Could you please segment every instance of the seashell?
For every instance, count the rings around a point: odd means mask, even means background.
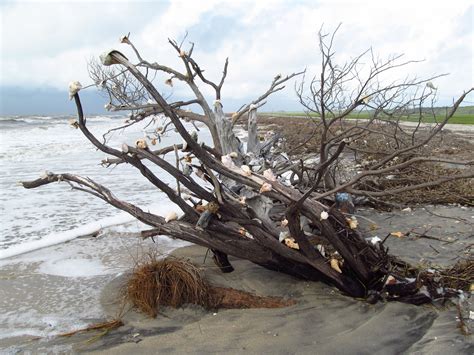
[[[192,157],[189,155],[187,155],[183,157],[183,160],[187,163],[191,163],[192,161]]]
[[[142,149],[147,149],[148,147],[146,140],[142,138],[143,139],[138,139],[135,143],[137,148]]]
[[[260,193],[267,192],[271,191],[272,189],[272,185],[268,183],[263,183],[265,184],[262,184],[260,189],[259,191]]]
[[[406,235],[405,234],[399,231],[395,232],[391,232],[390,235],[398,238],[402,238]]]
[[[247,231],[246,230],[245,228],[241,227],[239,229],[239,234],[243,235],[241,236],[246,236]]]
[[[378,236],[373,236],[375,237],[370,238],[370,242],[374,245],[382,241]]]
[[[186,201],[191,199],[191,195],[187,194],[184,194],[184,192],[181,196],[182,199]]]
[[[427,87],[433,90],[437,90],[437,89],[431,81],[429,82],[427,82],[426,85]]]
[[[221,161],[225,167],[232,169],[236,167],[230,155],[224,155],[221,157]]]
[[[186,164],[184,164],[182,171],[185,176],[190,176],[193,170],[191,166],[192,165]]]
[[[128,145],[125,143],[123,143],[122,146],[122,152],[124,153],[128,153],[129,151]]]
[[[271,169],[268,169],[263,172],[264,179],[265,178],[270,181],[276,181],[276,178]]]
[[[41,178],[45,179],[54,175],[53,173],[49,171],[45,171],[41,176]]]
[[[356,229],[358,226],[358,219],[357,221],[356,217],[352,216],[351,218],[346,219],[347,222],[351,230],[352,229]]]
[[[289,247],[290,248],[294,249],[299,250],[299,246],[298,243],[295,242],[294,238],[286,238],[284,241],[285,245]]]
[[[173,212],[168,213],[166,217],[165,218],[165,222],[167,223],[171,221],[176,220],[178,217],[176,212],[172,211]]]
[[[241,166],[242,174],[245,176],[251,176],[252,174],[252,172],[249,166],[245,165],[243,165]]]
[[[320,219],[323,220],[327,220],[329,216],[329,215],[326,211],[322,211],[320,215]]]
[[[281,225],[282,227],[286,227],[288,225],[288,221],[286,218],[281,221]]]
[[[238,153],[236,152],[233,152],[229,153],[229,156],[232,158],[237,158],[238,157]]]
[[[101,62],[104,66],[110,66],[116,64],[120,64],[120,61],[115,58],[114,59],[114,55],[117,55],[124,58],[124,59],[128,59],[122,53],[116,50],[111,49],[103,53],[99,56],[99,58]]]
[[[285,239],[289,237],[289,232],[287,231],[282,231],[281,233],[280,231],[279,238],[279,242],[283,242]]]
[[[213,104],[215,108],[216,107],[218,106],[223,107],[222,102],[221,104],[221,100],[217,99],[218,100],[214,100]]]
[[[246,198],[247,197],[243,196],[239,198],[239,202],[240,204],[245,205],[246,203]]]
[[[165,80],[165,84],[171,87],[173,87],[173,83],[172,78],[169,78]]]
[[[125,36],[120,37],[120,43],[131,44],[128,38],[128,35],[123,35]]]
[[[205,206],[201,204],[200,204],[196,206],[195,209],[197,212],[201,213],[207,210],[206,206]]]
[[[74,81],[69,83],[69,99],[71,100],[74,96],[76,94],[83,88],[80,82],[78,81]]]
[[[73,119],[70,119],[69,122],[69,124],[73,127],[77,129],[79,128],[79,122],[78,124],[77,120]]]
[[[397,280],[391,275],[390,274],[387,278],[386,283],[385,281],[385,285],[389,285],[396,284],[397,282]]]
[[[371,98],[370,96],[366,96],[361,99],[361,100],[364,104],[368,104],[371,99]]]
[[[184,57],[188,54],[183,50],[180,50],[179,55],[180,57]]]
[[[339,273],[342,273],[342,270],[340,269],[339,262],[337,259],[333,258],[330,261],[330,265],[332,269],[333,269]]]

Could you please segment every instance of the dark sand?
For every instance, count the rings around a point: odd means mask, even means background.
[[[92,342],[88,341],[98,333],[78,335],[69,338],[57,338],[28,342],[16,347],[18,351],[31,350],[35,353],[44,351],[89,352],[104,354],[163,354],[167,353],[184,354],[392,354],[474,354],[473,338],[462,335],[457,326],[457,313],[454,307],[443,310],[430,306],[416,306],[393,302],[373,305],[341,295],[337,290],[321,283],[301,281],[286,275],[266,270],[246,261],[231,259],[236,271],[230,274],[221,274],[209,258],[204,265],[205,249],[193,246],[179,249],[174,254],[190,259],[203,267],[206,277],[215,285],[232,287],[262,295],[290,298],[298,302],[294,306],[277,309],[225,310],[210,313],[195,305],[176,310],[166,308],[155,320],[130,310],[122,317],[126,325]],[[388,241],[392,252],[413,263],[430,261],[442,264],[452,264],[465,253],[466,247],[472,243],[472,227],[474,212],[472,208],[464,209],[452,207],[429,207],[436,214],[462,219],[443,218],[432,215],[422,208],[409,212],[376,213],[371,210],[360,210],[356,212],[373,220],[380,227],[368,233],[383,238],[388,232],[397,231],[407,232],[413,228],[430,229],[426,234],[445,240],[405,238],[401,239],[390,237]],[[102,302],[106,312],[112,319],[119,312],[120,304],[117,300],[117,295],[124,280],[124,275],[108,284],[102,292]],[[360,219],[363,228],[369,228],[369,223]]]

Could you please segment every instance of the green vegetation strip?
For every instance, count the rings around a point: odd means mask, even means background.
[[[463,124],[474,125],[474,106],[469,106],[465,107],[460,107],[453,117],[448,122],[452,124]],[[307,117],[308,115],[315,118],[320,117],[316,114],[312,113],[310,115],[304,112],[298,111],[278,111],[274,112],[263,112],[259,114],[267,116],[294,117]],[[425,123],[433,123],[442,121],[447,108],[435,108],[434,110],[436,117],[433,117],[432,112],[425,112],[422,122]],[[361,112],[347,116],[348,119],[368,119],[372,117],[372,112]],[[414,122],[418,122],[418,118],[416,114],[411,115],[413,116],[406,116],[400,117],[400,121]]]

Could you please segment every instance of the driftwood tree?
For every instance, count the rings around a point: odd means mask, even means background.
[[[76,125],[93,145],[111,157],[102,162],[108,166],[126,163],[132,166],[185,213],[178,219],[151,214],[128,202],[117,199],[110,190],[88,178],[65,173],[61,174],[50,173],[36,180],[22,183],[25,188],[34,188],[57,181],[65,181],[74,188],[91,194],[132,215],[152,228],[143,232],[143,237],[166,235],[188,241],[211,249],[216,262],[224,272],[232,271],[227,255],[249,260],[264,267],[308,280],[322,280],[355,297],[384,294],[387,298],[416,303],[428,302],[431,296],[418,292],[420,284],[406,281],[406,264],[389,255],[383,243],[369,243],[350,217],[350,193],[375,197],[384,192],[367,189],[367,182],[370,177],[394,174],[403,167],[434,159],[418,155],[418,149],[435,136],[449,120],[467,93],[460,97],[439,125],[420,140],[417,129],[407,135],[392,118],[403,116],[411,104],[417,103],[421,108],[431,93],[427,80],[411,80],[382,86],[378,78],[385,72],[409,63],[399,63],[399,56],[384,62],[376,60],[369,51],[342,66],[333,63],[332,39],[320,34],[319,39],[322,62],[321,74],[310,82],[308,96],[304,79],[297,91],[302,103],[307,109],[318,114],[316,127],[322,128],[319,156],[312,165],[292,161],[281,149],[279,134],[269,135],[265,141],[260,141],[257,132],[257,110],[269,95],[283,89],[288,80],[303,73],[275,77],[266,92],[230,116],[224,115],[221,92],[228,71],[228,59],[224,64],[222,76],[216,83],[208,78],[193,56],[193,44],[187,49],[171,39],[169,43],[181,60],[183,67],[182,71],[143,59],[127,35],[120,42],[130,45],[137,57],[133,62],[115,49],[100,56],[101,64],[92,63],[89,70],[95,82],[109,97],[108,108],[113,111],[129,111],[131,116],[121,129],[144,120],[149,120],[151,127],[160,119],[168,120],[147,137],[117,149],[108,144],[108,132],[100,139],[89,131],[79,95],[80,85],[73,85],[71,94],[77,106],[78,118]],[[378,127],[381,116],[394,129],[389,137],[396,143],[392,150],[343,183],[336,178],[342,159],[361,150],[353,143]],[[153,78],[158,72],[170,75],[164,84],[171,85],[178,81],[188,86],[195,97],[187,101],[168,102],[163,96]],[[199,142],[195,133],[187,130],[184,121],[205,123],[212,135],[213,147]],[[151,148],[171,126],[183,139],[183,144],[155,150]],[[371,108],[371,119],[350,127],[340,125],[346,116],[361,108]],[[248,118],[248,140],[246,148],[235,135],[234,126],[242,118]],[[151,168],[158,167],[177,180],[176,188],[170,187]],[[198,85],[207,85],[214,91],[215,101],[210,105]],[[162,155],[175,152],[181,158],[176,166],[165,160]],[[448,179],[473,177],[472,171],[467,169],[464,175],[441,178],[429,184],[440,183]],[[373,60],[367,73],[360,68],[362,58],[367,55]],[[346,210],[332,204],[335,192],[345,200]],[[293,171],[300,179],[287,179],[288,171]],[[201,112],[186,110],[189,105],[197,105]],[[422,182],[404,189],[414,189],[424,186]],[[381,129],[381,137],[389,134]]]

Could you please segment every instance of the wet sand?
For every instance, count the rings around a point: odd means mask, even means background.
[[[25,342],[21,339],[9,350],[38,352],[47,351],[79,352],[105,354],[191,353],[196,354],[222,353],[231,354],[414,354],[470,354],[474,352],[473,338],[462,335],[457,326],[457,313],[454,307],[443,310],[430,306],[415,306],[394,302],[371,305],[363,301],[345,297],[332,287],[316,282],[305,282],[286,275],[269,271],[244,260],[230,259],[236,270],[229,274],[221,274],[209,258],[204,262],[206,250],[200,247],[193,246],[177,249],[174,254],[187,258],[202,266],[207,279],[214,285],[232,287],[262,295],[282,297],[295,300],[297,304],[286,308],[206,311],[199,307],[190,306],[179,309],[166,309],[154,320],[129,309],[122,317],[125,325],[99,338],[91,340],[97,333],[82,334],[67,338],[52,338]],[[430,261],[442,264],[451,264],[464,255],[467,247],[472,243],[472,227],[474,212],[473,208],[445,207],[441,206],[422,209],[392,213],[376,213],[372,210],[359,210],[357,214],[365,216],[377,224],[378,228],[369,231],[371,222],[360,219],[362,228],[367,228],[369,234],[384,237],[387,232],[427,229],[427,234],[439,239],[415,238],[416,234],[402,239],[391,237],[387,240],[392,253],[400,256],[413,263]],[[126,276],[122,275],[109,283],[102,289],[101,300],[104,313],[111,319],[119,313],[122,305],[117,296]],[[449,218],[436,217],[432,212]]]

